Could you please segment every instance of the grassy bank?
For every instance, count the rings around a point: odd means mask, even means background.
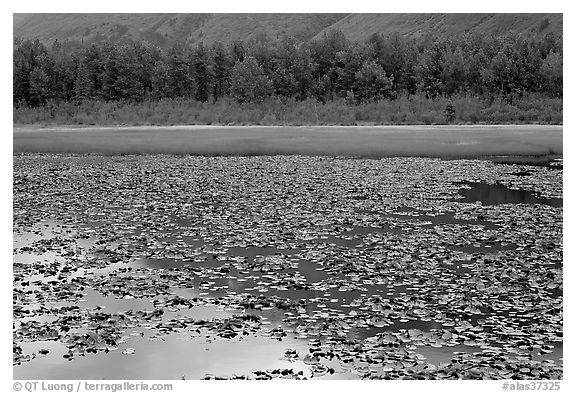
[[[125,154],[152,154],[157,153],[211,155],[273,155],[284,154],[381,157],[391,156],[462,157],[512,155],[516,156],[562,154],[562,127],[526,125],[491,127],[437,126],[333,127],[208,127],[204,126],[186,127],[152,127],[100,128],[96,127],[59,129],[15,128],[13,135],[13,152]]]
[[[453,98],[438,98],[434,100],[418,96],[403,96],[393,100],[351,105],[344,100],[327,101],[323,103],[312,100],[305,101],[270,99],[260,104],[240,104],[230,99],[223,99],[213,103],[182,99],[140,102],[142,103],[88,101],[77,103],[49,103],[41,107],[22,107],[13,109],[13,124],[20,125],[177,125],[183,124],[212,125],[393,125],[470,124],[562,124],[563,112],[562,99],[532,95],[509,102],[499,98],[487,100],[472,96],[461,96]]]

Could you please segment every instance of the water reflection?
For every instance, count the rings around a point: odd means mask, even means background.
[[[459,193],[463,198],[456,199],[458,202],[467,203],[473,203],[480,202],[484,205],[513,204],[542,204],[554,207],[563,207],[563,198],[541,198],[526,190],[514,190],[500,184],[491,184],[476,182],[464,182],[458,183],[469,187],[459,189]]]
[[[236,374],[245,374],[250,375],[252,371],[276,368],[292,368],[296,371],[304,370],[309,374],[308,367],[300,362],[292,363],[282,356],[287,348],[292,348],[304,354],[308,351],[306,341],[287,338],[282,341],[272,340],[266,337],[251,336],[238,340],[215,339],[209,342],[203,337],[190,338],[176,333],[161,339],[151,340],[147,337],[131,336],[118,349],[106,354],[101,352],[74,359],[71,363],[61,357],[68,351],[61,342],[26,342],[21,345],[28,352],[37,352],[41,347],[50,350],[50,356],[36,358],[25,367],[15,367],[13,374],[14,379],[71,379],[70,366],[74,368],[73,379],[147,379],[178,380],[184,378],[189,379],[201,379],[207,374],[222,376]],[[126,355],[122,353],[127,348],[134,348],[134,355]]]

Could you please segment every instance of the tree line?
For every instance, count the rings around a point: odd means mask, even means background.
[[[456,38],[444,39],[428,35],[414,40],[397,35],[374,34],[364,42],[349,42],[341,31],[331,31],[319,39],[308,42],[300,42],[292,37],[271,38],[261,35],[247,42],[236,41],[228,45],[220,43],[191,45],[182,42],[163,48],[144,42],[102,42],[86,45],[55,42],[47,46],[38,41],[15,39],[13,48],[13,107],[44,105],[48,102],[80,102],[88,100],[142,102],[160,100],[164,98],[186,98],[204,102],[229,96],[239,103],[259,103],[271,96],[300,100],[315,99],[321,102],[344,98],[349,103],[362,103],[396,98],[402,95],[420,95],[432,99],[464,94],[480,97],[498,97],[510,100],[534,93],[547,97],[563,98],[563,60],[562,37],[552,33],[539,37],[504,36],[496,37],[474,34]]]

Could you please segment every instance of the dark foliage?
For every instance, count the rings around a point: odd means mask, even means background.
[[[37,107],[56,102],[81,102],[85,100],[138,102],[182,98],[204,102],[229,96],[239,102],[251,103],[258,102],[269,96],[294,99],[301,101],[312,99],[322,102],[343,99],[350,104],[364,103],[414,94],[432,99],[468,94],[483,99],[499,98],[512,104],[526,95],[538,94],[544,97],[559,98],[563,96],[563,67],[562,37],[550,33],[542,37],[529,38],[512,36],[490,37],[471,35],[449,40],[441,40],[428,35],[418,40],[404,38],[398,35],[386,37],[376,34],[364,43],[349,42],[340,31],[332,31],[319,40],[303,43],[292,37],[273,39],[262,35],[248,42],[235,42],[228,46],[218,43],[208,46],[199,43],[195,48],[181,42],[165,50],[145,42],[118,43],[102,42],[84,46],[74,46],[64,50],[65,45],[56,42],[49,48],[37,41],[15,40],[13,55],[13,106]]]

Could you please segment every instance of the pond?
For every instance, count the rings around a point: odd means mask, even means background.
[[[14,276],[13,301],[14,379],[131,379],[293,378],[297,379],[422,378],[556,379],[562,376],[563,321],[562,240],[562,170],[514,164],[500,165],[488,161],[403,158],[345,160],[327,157],[243,157],[44,155],[27,154],[14,156]]]

